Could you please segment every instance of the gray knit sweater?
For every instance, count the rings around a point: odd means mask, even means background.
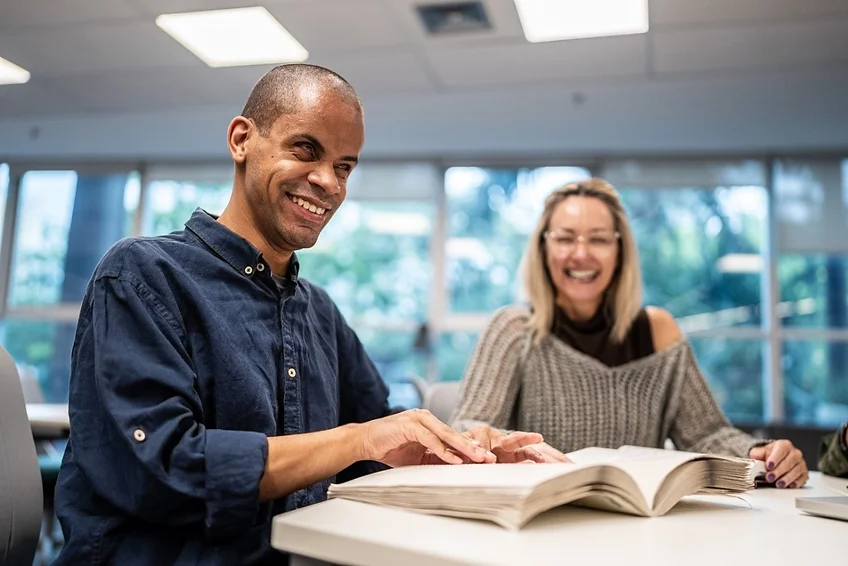
[[[750,448],[763,443],[731,426],[714,399],[697,365],[689,343],[683,339],[669,348],[618,367],[611,368],[567,345],[551,334],[533,344],[531,331],[527,326],[529,310],[511,305],[498,310],[479,340],[461,385],[461,399],[451,420],[455,429],[466,430],[478,424],[541,433],[548,444],[566,453],[589,446],[610,447],[633,445],[662,448],[669,437],[680,450],[747,457]]]

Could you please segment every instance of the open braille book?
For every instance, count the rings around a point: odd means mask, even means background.
[[[519,529],[540,513],[560,505],[571,504],[648,517],[663,515],[687,495],[740,493],[753,488],[760,468],[754,460],[659,449],[626,446],[618,449],[588,448],[568,454],[573,463],[529,464],[474,464],[400,467],[383,471],[329,487],[328,496],[440,515],[488,520],[510,529]]]

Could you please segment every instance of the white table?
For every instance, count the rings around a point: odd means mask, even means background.
[[[37,438],[60,438],[68,435],[70,429],[69,410],[67,404],[28,403],[26,407],[33,434]]]
[[[813,473],[807,487],[793,490],[757,489],[737,497],[717,496],[687,498],[663,517],[646,518],[566,506],[542,514],[521,530],[513,533],[491,523],[433,516],[336,499],[274,517],[271,546],[293,554],[292,566],[320,565],[326,562],[357,566],[417,566],[421,565],[468,566],[595,564],[625,565],[636,564],[703,566],[758,565],[776,566],[786,564],[795,566],[848,564],[848,522],[810,516],[795,508],[795,497],[848,495],[848,481]]]

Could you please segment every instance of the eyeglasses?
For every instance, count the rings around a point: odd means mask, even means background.
[[[607,257],[614,252],[620,236],[619,232],[594,233],[588,236],[577,235],[569,231],[557,230],[552,230],[544,233],[543,236],[547,244],[550,251],[559,256],[568,256],[572,254],[577,247],[578,243],[582,242],[589,253],[597,258]]]

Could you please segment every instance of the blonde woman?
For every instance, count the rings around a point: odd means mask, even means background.
[[[713,398],[688,344],[670,313],[656,307],[643,308],[638,252],[626,213],[613,186],[598,178],[563,186],[548,197],[542,215],[532,235],[523,262],[524,281],[530,307],[510,306],[497,310],[477,345],[461,385],[461,399],[451,421],[461,431],[483,424],[503,429],[531,430],[542,434],[547,444],[536,447],[550,460],[562,460],[563,453],[589,446],[616,447],[627,444],[662,448],[668,438],[681,450],[749,457],[766,461],[767,480],[779,488],[802,486],[809,476],[802,454],[788,440],[760,441],[731,426]]]

